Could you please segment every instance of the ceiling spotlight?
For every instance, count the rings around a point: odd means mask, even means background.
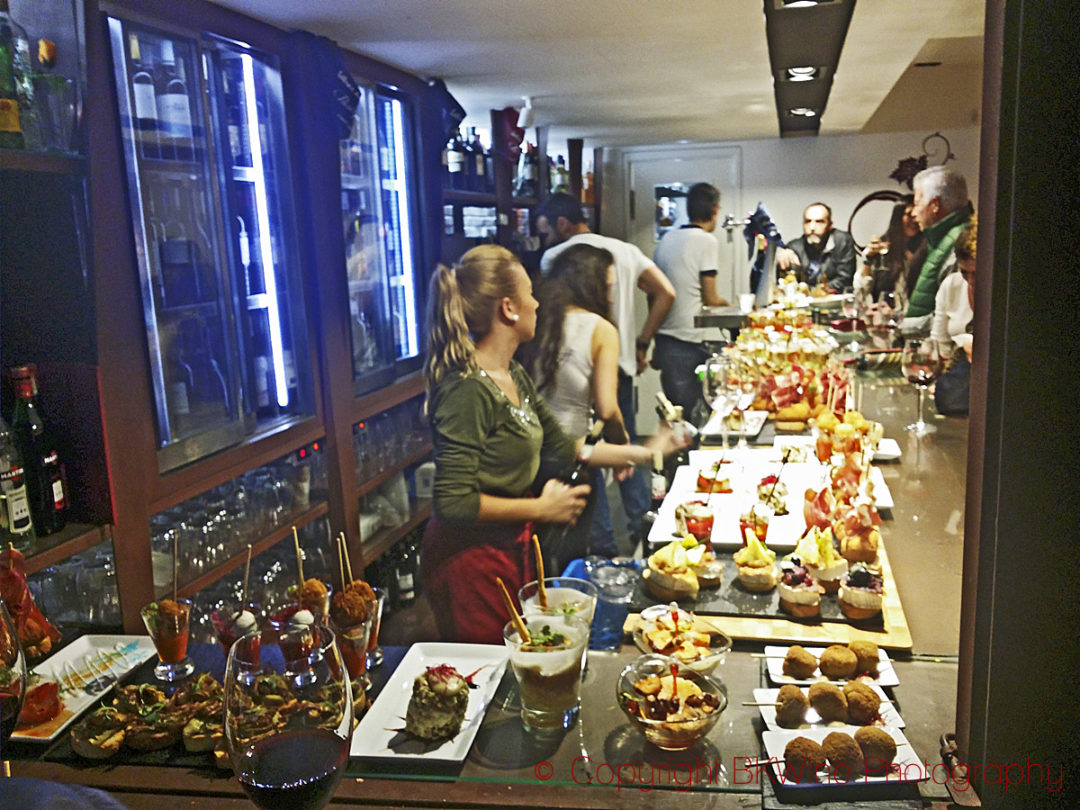
[[[825,0],[780,0],[784,8],[805,8],[815,6],[827,1]]]
[[[788,81],[795,82],[801,82],[810,81],[818,77],[818,68],[810,66],[802,66],[800,67],[791,67],[786,69],[786,74]]]
[[[817,111],[811,108],[803,107],[797,107],[788,109],[788,114],[792,116],[810,117],[814,117],[817,115]]]
[[[534,110],[532,106],[532,98],[527,96],[523,98],[525,103],[519,112],[516,127],[524,129],[533,126],[534,120]]]

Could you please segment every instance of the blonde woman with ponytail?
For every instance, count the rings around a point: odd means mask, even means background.
[[[572,487],[551,478],[536,492],[532,491],[542,454],[564,470],[573,466],[580,443],[566,435],[523,367],[512,358],[519,345],[534,338],[538,305],[527,273],[513,253],[496,245],[482,245],[467,252],[455,268],[438,267],[431,281],[428,316],[427,403],[435,453],[434,514],[425,530],[422,559],[425,588],[444,640],[502,644],[502,627],[508,619],[495,579],[501,576],[511,594],[536,576],[529,542],[535,523],[574,523],[586,506],[589,486]],[[667,454],[680,448],[671,431],[664,427],[644,445],[597,445],[588,462],[595,466],[648,465],[655,449]]]

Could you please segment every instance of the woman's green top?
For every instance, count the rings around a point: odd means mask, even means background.
[[[433,493],[435,514],[445,522],[477,521],[481,494],[505,497],[521,497],[527,493],[538,472],[542,452],[551,455],[562,467],[569,467],[575,459],[575,443],[562,430],[546,402],[537,392],[533,381],[519,363],[512,361],[510,371],[521,398],[521,406],[515,406],[484,371],[451,371],[430,394],[429,411],[433,435],[436,470]]]

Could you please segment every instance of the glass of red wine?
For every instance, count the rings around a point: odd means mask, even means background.
[[[353,706],[349,677],[332,631],[326,626],[291,625],[281,630],[277,645],[263,645],[258,630],[239,638],[229,650],[225,679],[225,737],[234,772],[251,801],[263,810],[318,810],[330,801],[345,772],[353,726]]]
[[[3,756],[3,751],[17,723],[25,695],[27,676],[26,658],[17,634],[15,626],[2,600],[0,600],[0,760]]]
[[[925,393],[928,387],[940,376],[944,364],[939,353],[937,342],[931,339],[914,338],[905,341],[901,355],[901,369],[907,380],[916,386],[918,392],[917,417],[916,421],[906,426],[905,430],[911,431],[915,436],[920,437],[937,431],[936,426],[926,423],[923,418]]]

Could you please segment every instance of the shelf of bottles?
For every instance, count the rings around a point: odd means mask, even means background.
[[[172,591],[175,577],[177,591],[183,595],[193,594],[244,565],[249,544],[254,555],[258,555],[291,533],[291,527],[305,525],[327,514],[327,464],[318,441],[246,473],[151,517],[150,526],[154,589],[159,597]]]
[[[419,356],[419,320],[417,310],[418,275],[414,210],[410,124],[403,99],[363,83],[359,88],[360,96],[350,135],[340,143],[341,163],[342,209],[350,315],[354,392],[358,394],[384,384],[394,377],[396,363]]]
[[[207,35],[180,36],[112,17],[108,21],[147,336],[156,414],[160,469],[171,469],[237,443],[247,435],[313,411],[312,383],[306,362],[307,346],[292,211],[280,74],[274,58]]]

